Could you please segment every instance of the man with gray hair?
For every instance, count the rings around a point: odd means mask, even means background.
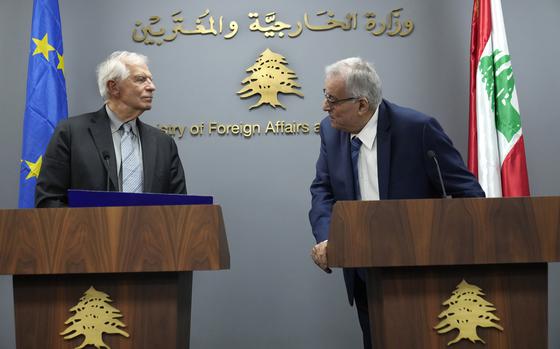
[[[151,109],[155,86],[144,55],[123,51],[113,52],[97,69],[98,89],[106,104],[98,111],[70,118],[60,123],[55,130],[44,156],[41,170],[37,182],[35,200],[36,207],[56,207],[67,206],[67,190],[71,189],[166,193],[186,193],[186,187],[184,173],[174,140],[159,130],[142,122],[138,118],[143,112]]]
[[[395,105],[382,98],[380,78],[371,64],[359,58],[347,58],[326,67],[323,109],[329,115],[322,120],[320,127],[321,146],[316,168],[316,175],[311,185],[312,205],[309,215],[311,225],[317,244],[312,248],[311,257],[319,267],[329,273],[327,250],[332,207],[337,200],[371,200],[437,198],[444,196],[443,188],[453,197],[481,197],[485,195],[477,180],[467,169],[458,151],[435,119],[414,110]],[[343,269],[344,277],[350,304],[355,302],[363,335],[364,348],[372,348],[371,330],[368,311],[365,269]],[[433,157],[438,157],[443,179],[439,177]]]

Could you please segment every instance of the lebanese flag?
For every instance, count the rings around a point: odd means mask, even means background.
[[[530,196],[524,145],[518,101],[508,47],[502,13],[501,0],[474,0],[471,34],[470,80],[469,143],[468,167],[477,177],[487,197]]]

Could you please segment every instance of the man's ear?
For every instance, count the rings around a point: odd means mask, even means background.
[[[358,100],[359,106],[359,113],[362,114],[367,114],[369,111],[369,103],[367,99],[362,97]]]
[[[107,90],[109,95],[115,97],[116,97],[120,94],[120,90],[118,85],[116,81],[112,80],[109,80],[107,83]]]

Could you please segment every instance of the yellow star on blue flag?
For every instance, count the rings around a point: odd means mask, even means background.
[[[20,165],[20,178],[19,207],[34,207],[34,195],[36,182],[40,174],[43,155],[56,126],[61,120],[66,119],[68,114],[67,107],[66,87],[64,73],[64,53],[58,0],[34,0],[28,68],[27,92],[23,131],[22,154]],[[56,52],[57,59],[49,59],[55,56],[49,55],[52,51]]]
[[[36,162],[26,161],[28,160],[25,161],[27,165],[29,168],[29,172],[26,178],[26,180],[30,179],[34,177],[37,178],[39,175],[42,163],[42,156],[40,156]]]
[[[35,44],[36,46],[34,51],[32,55],[41,54],[43,54],[44,57],[48,62],[49,58],[49,52],[56,50],[49,44],[48,39],[48,33],[45,33],[44,37],[40,40],[36,38],[32,38],[32,40]]]
[[[58,69],[62,70],[63,74],[65,73],[64,58],[64,56],[59,54],[57,51],[57,55],[59,62],[57,66],[57,70]]]

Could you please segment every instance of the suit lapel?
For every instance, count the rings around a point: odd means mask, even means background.
[[[147,128],[145,124],[138,119],[137,123],[139,131],[142,148],[143,173],[144,175],[144,185],[143,192],[151,192],[154,190],[151,190],[154,178],[154,171],[156,163],[157,149],[156,150],[157,141],[154,134]]]
[[[89,126],[89,130],[98,152],[99,158],[103,166],[109,175],[110,180],[114,189],[118,191],[117,169],[116,164],[116,160],[109,118],[104,105],[100,110],[91,117]],[[110,154],[109,165],[108,169],[104,154]]]
[[[380,199],[388,199],[390,169],[391,149],[390,117],[386,106],[386,102],[383,100],[379,107],[378,119],[377,140],[378,172],[379,195]]]

